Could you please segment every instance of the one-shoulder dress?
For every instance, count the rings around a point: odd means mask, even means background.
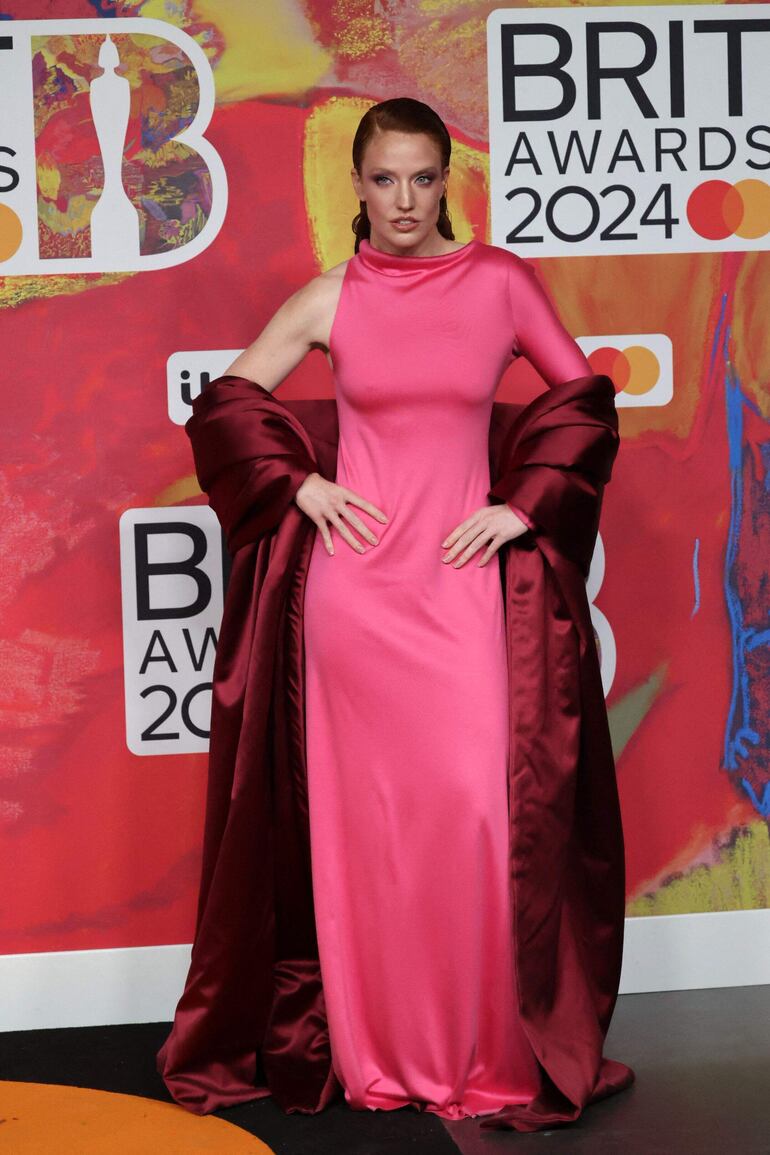
[[[460,568],[442,562],[444,537],[489,499],[488,441],[491,407],[502,373],[517,355],[526,355],[549,386],[592,371],[526,262],[509,251],[475,239],[447,254],[414,257],[388,253],[364,240],[347,264],[330,338],[339,425],[336,480],[386,512],[387,524],[352,506],[380,541],[358,554],[332,526],[333,556],[316,533],[304,594],[305,706],[312,877],[319,952],[333,1065],[351,1108],[394,1109],[408,1105],[454,1120],[529,1101],[538,1092],[538,1065],[518,1017],[508,876],[508,678],[502,589],[498,557],[479,567],[482,550]]]

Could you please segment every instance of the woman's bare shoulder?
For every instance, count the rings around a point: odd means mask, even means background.
[[[309,281],[305,287],[310,292],[323,296],[329,294],[333,295],[338,292],[350,259],[349,258],[320,273]]]
[[[291,300],[297,310],[301,312],[311,333],[311,344],[326,348],[329,332],[339,298],[346,269],[350,257],[313,277],[296,291]]]
[[[312,290],[323,291],[324,287],[338,283],[343,278],[350,259],[349,258],[317,274],[301,287],[305,290]]]
[[[341,279],[344,275],[346,269],[349,263],[352,258],[347,258],[320,274],[323,277],[328,277],[332,279]]]
[[[285,311],[311,319],[315,316],[322,316],[329,307],[333,307],[340,290],[348,260],[346,260],[314,276],[300,286],[287,298],[282,307]]]

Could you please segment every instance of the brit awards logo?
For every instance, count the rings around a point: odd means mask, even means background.
[[[188,506],[183,508],[161,507],[127,509],[120,518],[120,549],[123,625],[126,740],[129,750],[138,756],[203,752],[208,749],[213,672],[229,564],[223,551],[221,527],[210,506]]]
[[[215,106],[215,89],[210,65],[199,45],[183,31],[157,19],[15,21],[0,25],[0,75],[4,97],[0,105],[0,275],[154,270],[183,263],[201,253],[216,237],[226,213],[227,185],[223,162],[204,135]]]
[[[770,246],[770,126],[767,121],[767,36],[770,31],[770,4],[503,9],[492,12],[487,20],[492,237],[495,244],[543,256],[767,250]]]

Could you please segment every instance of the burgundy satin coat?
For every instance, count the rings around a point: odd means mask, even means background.
[[[270,1094],[285,1112],[318,1112],[343,1093],[332,1067],[313,908],[304,735],[302,594],[316,527],[292,499],[310,470],[335,479],[338,428],[335,399],[280,400],[254,381],[229,375],[215,380],[195,401],[187,424],[199,482],[221,523],[232,561],[214,668],[208,786],[199,899],[191,964],[170,1035],[157,1055],[158,1069],[175,1101],[201,1115]],[[617,996],[624,934],[625,870],[622,825],[604,695],[585,585],[598,527],[602,498],[619,445],[613,382],[605,375],[587,375],[551,388],[525,406],[494,401],[489,434],[490,501],[516,501],[538,527],[503,545],[497,554],[503,590],[510,677],[511,724],[509,862],[520,1017],[541,1069],[541,1091],[534,1100],[481,1118],[481,1127],[532,1131],[574,1121],[586,1105],[629,1086],[635,1078],[630,1067],[601,1055]]]

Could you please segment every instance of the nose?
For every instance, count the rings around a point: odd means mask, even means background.
[[[413,203],[413,199],[411,195],[409,185],[399,186],[397,201],[399,211],[405,212],[411,209]]]

